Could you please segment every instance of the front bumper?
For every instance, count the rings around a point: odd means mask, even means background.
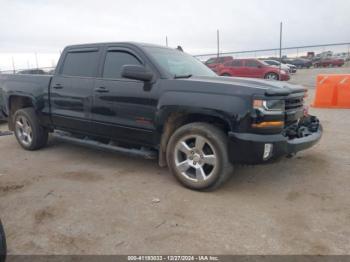
[[[317,143],[321,139],[323,131],[322,127],[319,123],[317,130],[310,133],[308,135],[303,137],[290,139],[290,138],[281,134],[267,135],[261,134],[241,133],[229,132],[229,149],[228,147],[230,161],[233,163],[250,164],[257,164],[267,162],[274,159],[291,154],[293,154],[311,147]],[[272,144],[272,150],[268,157],[264,159],[265,144]]]

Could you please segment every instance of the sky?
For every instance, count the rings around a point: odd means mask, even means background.
[[[270,48],[279,47],[279,23],[283,21],[283,46],[291,46],[334,43],[339,42],[350,42],[350,0],[211,0],[94,0],[0,0],[0,69],[11,69],[13,59],[16,67],[32,67],[36,65],[35,51],[41,67],[54,65],[61,50],[67,45],[79,43],[122,41],[136,41],[165,45],[166,35],[170,46],[182,45],[186,52],[193,54],[216,53],[216,30],[220,29],[220,48],[222,52]]]

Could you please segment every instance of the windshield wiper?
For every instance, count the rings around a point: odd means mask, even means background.
[[[183,78],[188,78],[192,77],[192,74],[177,75],[175,74],[174,78],[176,79]]]

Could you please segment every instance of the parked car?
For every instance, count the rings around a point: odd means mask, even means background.
[[[219,66],[227,62],[229,62],[233,60],[233,57],[231,56],[225,56],[221,57],[217,57],[208,59],[205,63],[206,67],[207,66],[215,72],[217,73],[218,71],[218,66]]]
[[[49,132],[54,132],[63,139],[115,151],[130,152],[148,156],[158,156],[159,166],[168,166],[172,173],[184,186],[198,190],[214,189],[227,180],[233,172],[233,166],[242,163],[250,164],[263,163],[310,147],[320,140],[322,133],[322,128],[317,118],[307,114],[304,105],[305,89],[298,85],[255,79],[219,77],[201,62],[184,52],[160,46],[125,42],[121,43],[91,44],[68,46],[63,50],[54,75],[0,75],[0,87],[4,101],[3,110],[8,118],[9,129],[14,132],[18,142],[25,150],[36,150],[45,146],[48,140]]]
[[[5,233],[1,220],[0,221],[0,262],[5,262],[6,260],[7,251],[6,238]]]
[[[281,69],[282,69],[290,73],[295,73],[297,70],[295,66],[293,65],[280,63],[279,61],[273,60],[262,60],[266,63],[272,66],[281,67]]]
[[[290,73],[296,73],[297,71],[297,67],[295,65],[287,63],[288,59],[286,56],[283,56],[282,59],[275,57],[270,57],[265,60],[273,60],[279,62],[280,62],[281,60],[282,64],[287,65],[290,69],[291,70]]]
[[[334,66],[340,67],[344,65],[345,61],[343,59],[333,58],[325,58],[320,60],[313,63],[314,67],[336,67]]]
[[[297,67],[298,68],[309,68],[313,65],[312,64],[311,60],[307,59],[299,58],[295,58],[297,59],[283,59],[282,62],[285,63],[291,64]]]
[[[290,72],[292,73],[296,73],[297,71],[297,67],[294,65],[286,63],[281,63],[286,65],[290,68]]]
[[[252,78],[261,78],[286,81],[290,79],[289,73],[285,70],[281,70],[275,66],[272,66],[264,62],[257,59],[234,59],[233,61],[225,63],[225,64],[218,67],[218,75],[223,76],[247,77]]]
[[[344,59],[344,61],[350,61],[350,53],[346,52],[341,52],[343,53],[337,53],[333,55],[333,58],[340,59]]]
[[[43,75],[47,73],[43,70],[41,69],[30,69],[26,70],[22,70],[17,72],[19,74],[34,74]]]

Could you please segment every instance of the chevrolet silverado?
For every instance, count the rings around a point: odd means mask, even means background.
[[[66,47],[62,53],[55,71],[53,75],[0,75],[0,93],[3,104],[0,111],[8,120],[9,129],[13,131],[19,144],[26,150],[38,150],[47,144],[49,132],[73,142],[79,141],[102,148],[137,152],[158,157],[159,166],[168,166],[172,173],[184,186],[198,190],[207,190],[216,188],[230,177],[236,164],[255,164],[267,162],[311,147],[321,138],[322,128],[317,118],[308,114],[304,102],[306,91],[303,87],[279,81],[258,79],[227,77],[218,76],[198,60],[179,50],[148,44],[124,42],[74,45]]]

